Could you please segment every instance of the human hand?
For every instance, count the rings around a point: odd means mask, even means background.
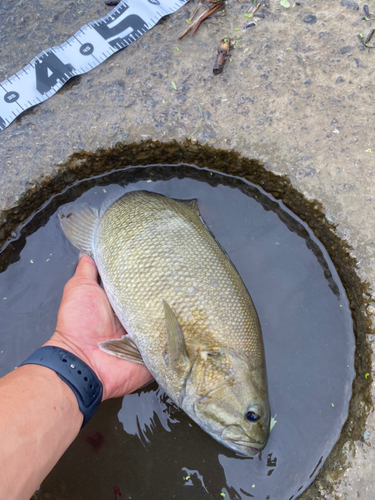
[[[97,343],[112,339],[119,338],[126,333],[114,312],[104,291],[98,284],[98,272],[94,262],[89,256],[84,255],[79,262],[74,275],[65,286],[61,304],[59,309],[56,330],[50,340],[44,344],[60,347],[73,353],[91,367],[103,384],[103,401],[110,398],[123,396],[134,391],[152,379],[151,375],[145,366],[111,356],[100,349]]]

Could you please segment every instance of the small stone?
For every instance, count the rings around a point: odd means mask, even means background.
[[[52,23],[56,21],[57,19],[58,21],[59,15],[58,13],[55,13],[53,16],[48,19],[48,22]]]
[[[128,137],[129,137],[129,132],[125,132],[116,139],[115,144],[118,144],[116,143],[120,142]]]
[[[341,83],[345,81],[343,77],[339,76],[336,80],[335,83]]]
[[[354,10],[359,10],[359,6],[358,3],[355,2],[350,0],[341,0],[341,5],[347,8]]]
[[[351,46],[346,46],[342,47],[339,51],[340,54],[344,54],[349,52],[354,48]]]
[[[306,14],[305,14],[303,18],[303,21],[308,24],[315,24],[317,22],[317,18],[314,14],[310,13]]]
[[[368,441],[370,439],[371,435],[370,431],[366,430],[363,434],[363,437],[365,441]]]

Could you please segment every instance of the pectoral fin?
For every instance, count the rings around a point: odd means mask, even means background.
[[[168,355],[169,363],[171,367],[182,364],[189,363],[189,359],[186,348],[185,339],[180,325],[176,316],[173,311],[165,300],[163,300],[164,309],[167,334],[168,348]]]
[[[142,357],[137,347],[132,339],[128,335],[124,335],[121,339],[114,339],[99,343],[100,349],[107,353],[115,356],[135,363],[144,364]]]

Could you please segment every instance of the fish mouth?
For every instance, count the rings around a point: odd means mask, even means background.
[[[258,447],[252,446],[247,442],[244,441],[226,440],[229,446],[235,449],[238,453],[242,453],[244,455],[249,456],[249,455],[253,456],[258,454],[264,449],[265,445],[261,445]]]
[[[221,438],[224,444],[228,447],[243,455],[248,456],[253,456],[258,454],[265,448],[268,439],[264,440],[256,440],[252,439],[244,432],[242,428],[236,425],[232,425],[225,428],[222,433]]]

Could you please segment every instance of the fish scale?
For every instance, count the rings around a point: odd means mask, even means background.
[[[210,344],[219,342],[222,347],[240,349],[258,359],[262,358],[262,346],[260,338],[250,334],[260,328],[251,299],[240,278],[228,259],[223,259],[223,253],[212,236],[194,213],[175,201],[166,199],[161,209],[160,203],[147,201],[150,206],[146,213],[133,203],[132,198],[137,198],[139,204],[143,203],[140,195],[134,195],[118,200],[103,216],[98,233],[98,247],[102,246],[100,270],[102,276],[113,271],[113,251],[104,252],[106,248],[112,249],[112,242],[105,244],[113,231],[117,236],[117,248],[121,247],[123,257],[117,264],[121,270],[113,281],[113,285],[120,290],[115,299],[118,304],[115,309],[121,319],[124,311],[138,310],[137,323],[131,330],[135,340],[140,324],[147,324],[146,328],[154,330],[153,317],[164,323],[164,314],[161,302],[162,297],[174,307],[188,342]],[[219,286],[214,287],[215,295],[213,295],[209,284],[212,274],[219,279]],[[138,275],[139,279],[137,283],[132,282],[135,273],[139,273],[139,265],[148,270],[146,276]],[[198,311],[202,298],[207,304],[204,315]],[[146,297],[150,305],[143,314],[139,315]],[[173,270],[178,274],[173,281],[168,278]],[[119,297],[129,294],[124,305]],[[166,245],[164,238],[164,230],[170,236]],[[236,326],[234,331],[228,330],[228,323]],[[143,278],[147,279],[147,287],[144,287]],[[195,275],[190,271],[194,265]],[[156,211],[158,218],[154,220]],[[198,322],[195,317],[201,318]],[[147,248],[146,252],[141,250]]]
[[[269,430],[269,408],[262,334],[257,314],[250,296],[237,271],[201,218],[196,200],[176,200],[144,191],[135,191],[122,196],[102,209],[100,214],[86,207],[72,209],[68,216],[60,215],[63,230],[72,243],[81,249],[89,248],[95,260],[111,305],[140,353],[140,357],[167,394],[216,439],[223,442],[222,433],[226,436],[224,444],[244,454],[243,444],[232,444],[248,439],[250,430],[254,436],[252,449],[260,450],[259,443],[265,444]],[[126,349],[130,339],[108,341],[101,347],[109,353],[128,358]],[[261,417],[258,425],[248,422],[250,412]],[[224,402],[210,394],[226,394]],[[233,415],[227,415],[231,406]],[[247,449],[246,454],[255,454]],[[82,236],[83,226],[87,228]],[[241,415],[241,425],[237,422]]]

